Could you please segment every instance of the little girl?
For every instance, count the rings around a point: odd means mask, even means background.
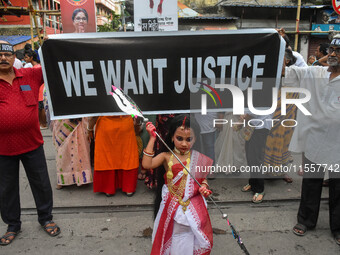
[[[163,152],[154,157],[153,149],[156,138],[154,125],[149,122],[146,125],[146,129],[150,135],[150,139],[148,144],[144,151],[142,164],[145,169],[152,169],[163,165],[166,172],[164,176],[165,183],[162,188],[162,200],[155,220],[152,239],[153,243],[151,255],[156,255],[172,254],[170,255],[183,254],[187,255],[194,254],[210,254],[213,244],[213,236],[211,224],[204,197],[208,197],[211,193],[206,179],[208,166],[211,166],[213,160],[202,154],[192,149],[196,141],[199,128],[196,121],[192,120],[190,125],[190,116],[187,114],[177,115],[172,121],[166,141],[169,147],[173,149],[176,155],[201,185],[201,187],[195,182],[171,152]]]

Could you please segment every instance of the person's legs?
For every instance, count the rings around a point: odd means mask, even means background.
[[[47,128],[46,114],[44,108],[43,101],[39,101],[39,118],[40,128],[43,129],[47,129],[48,127]]]
[[[30,152],[21,155],[21,159],[25,169],[31,188],[36,205],[38,214],[38,220],[41,225],[44,225],[46,221],[49,221],[53,219],[52,212],[53,203],[52,190],[48,173],[46,161],[43,146],[40,146],[39,148]]]
[[[126,193],[127,195],[131,195],[136,191],[137,183],[138,167],[137,169],[127,170],[119,170],[121,175],[121,185],[122,191]]]
[[[195,238],[194,234],[189,226],[187,226],[174,222],[173,232],[171,246],[170,254],[182,254],[189,255],[194,254],[194,242]]]
[[[95,193],[98,192],[102,192],[106,194],[108,196],[113,196],[116,192],[117,187],[116,186],[117,171],[116,170],[96,171],[95,169],[93,177],[93,190]]]
[[[320,169],[320,173],[313,173],[305,171],[304,174],[302,184],[301,199],[298,213],[297,217],[298,223],[303,225],[309,229],[312,229],[316,227],[318,217],[321,197],[323,177],[323,170]],[[313,164],[311,161],[304,157],[304,162],[306,166]],[[312,168],[307,168],[310,169]]]
[[[246,154],[247,162],[248,166],[252,167],[257,166],[257,171],[251,171],[250,176],[249,183],[253,192],[258,193],[262,193],[264,190],[264,179],[260,167],[263,163],[264,155],[264,151],[266,140],[269,130],[265,129],[255,129],[249,141],[246,142]]]
[[[215,147],[216,133],[215,131],[213,132],[201,134],[203,149],[205,155],[209,157],[214,161],[215,161]]]
[[[20,206],[19,185],[19,160],[18,156],[0,156],[0,201],[1,215],[2,219],[8,226],[7,232],[18,232],[21,228],[20,214],[21,212]]]
[[[329,177],[330,175],[329,184],[329,210],[330,224],[330,228],[333,234],[336,235],[336,234],[340,235],[340,174],[335,172],[330,172]]]

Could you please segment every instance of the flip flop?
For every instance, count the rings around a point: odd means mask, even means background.
[[[293,181],[293,180],[289,175],[285,174],[283,178],[283,180],[287,183],[292,183]]]
[[[265,193],[263,192],[259,193],[255,193],[253,197],[252,202],[256,204],[264,202],[263,201],[263,200]],[[257,200],[258,196],[259,196],[262,195],[262,198],[259,200]]]
[[[243,192],[250,192],[251,190],[251,185],[249,184],[245,185],[241,190]]]
[[[146,172],[141,172],[139,173],[137,178],[139,179],[137,180],[145,180],[146,176]]]
[[[46,221],[44,225],[42,226],[44,230],[49,236],[54,237],[60,234],[61,232],[60,228],[57,225],[57,224],[52,221]],[[49,225],[51,226],[46,226]],[[51,233],[54,232],[53,234]]]
[[[1,246],[5,246],[11,244],[19,233],[21,231],[16,231],[18,232],[8,232],[0,238],[0,244]],[[5,242],[3,242],[1,242],[1,239],[5,239],[5,241]],[[12,239],[9,237],[13,237]],[[8,242],[7,243],[6,241],[10,241]]]
[[[307,227],[304,225],[300,223],[297,223],[293,228],[293,233],[299,236],[303,236],[305,235],[307,231]],[[302,231],[302,233],[301,233],[298,231]]]

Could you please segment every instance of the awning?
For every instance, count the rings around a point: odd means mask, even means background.
[[[201,14],[200,14],[187,6],[186,5],[181,3],[178,0],[177,4],[178,8],[177,7],[178,11],[178,16],[179,18],[188,17],[194,17],[201,16]]]
[[[240,18],[236,17],[231,17],[213,16],[204,16],[201,14],[195,11],[184,4],[180,2],[177,3],[178,9],[178,16],[180,19],[191,20],[210,20],[217,21],[217,20],[221,21],[232,20],[236,20]]]
[[[296,5],[265,5],[253,4],[249,4],[231,3],[223,2],[218,5],[225,7],[235,7],[254,8],[294,8],[298,8],[298,6]],[[301,8],[304,9],[320,9],[328,7],[331,7],[328,5],[301,5]]]
[[[236,20],[240,18],[238,17],[228,17],[212,16],[198,16],[196,17],[182,17],[182,19],[193,20],[210,20],[219,21]]]
[[[10,43],[14,46],[21,43],[31,40],[31,36],[21,35],[16,35],[2,36],[1,34],[0,39],[0,40],[4,40],[9,42]],[[33,36],[36,37],[36,36],[37,35]]]

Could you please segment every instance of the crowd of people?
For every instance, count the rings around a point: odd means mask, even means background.
[[[5,41],[0,41],[0,195],[1,217],[8,226],[7,232],[0,238],[0,245],[9,245],[21,230],[19,190],[19,160],[23,163],[36,203],[39,223],[50,237],[58,235],[62,230],[52,220],[53,197],[44,154],[41,130],[49,125],[56,150],[57,190],[73,184],[78,186],[93,183],[93,191],[112,197],[119,188],[129,197],[135,193],[138,179],[143,180],[150,189],[156,190],[155,211],[155,220],[152,237],[153,243],[151,254],[210,254],[213,244],[212,228],[205,199],[213,192],[207,181],[215,176],[194,171],[202,167],[208,167],[215,164],[240,166],[244,164],[251,166],[280,166],[292,163],[291,151],[302,153],[303,179],[300,205],[296,224],[293,229],[294,234],[301,236],[316,226],[325,171],[329,173],[329,197],[330,227],[336,243],[340,245],[340,184],[339,173],[328,168],[339,163],[340,137],[337,130],[340,118],[340,36],[336,35],[330,44],[320,44],[315,53],[306,63],[300,54],[292,50],[284,30],[280,29],[279,33],[286,42],[282,86],[293,86],[307,88],[311,93],[311,99],[306,107],[313,115],[307,116],[298,111],[295,105],[286,105],[286,115],[281,115],[281,92],[278,92],[277,109],[272,115],[258,116],[250,114],[235,117],[229,113],[157,115],[154,122],[145,123],[149,139],[144,145],[140,136],[143,126],[141,119],[125,115],[57,120],[49,121],[48,102],[43,85],[42,71],[36,51],[26,48],[24,52],[25,67],[16,57],[12,45]],[[213,126],[213,118],[233,119],[237,121],[260,119],[296,120],[300,124],[296,128],[279,125],[229,126]],[[265,195],[264,179],[269,177],[260,172],[250,172],[250,179],[239,191],[253,192],[252,203],[262,203]],[[290,183],[294,180],[286,173],[269,174]],[[156,136],[156,131],[174,152],[169,152]],[[320,164],[326,168],[316,173],[309,171],[313,166]],[[289,93],[286,98],[299,98],[299,93]]]

